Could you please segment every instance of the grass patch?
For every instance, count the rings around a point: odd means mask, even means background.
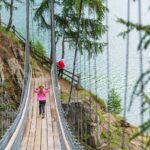
[[[5,103],[1,103],[3,104],[0,104],[0,112],[4,111],[6,108],[7,107]]]
[[[47,54],[44,48],[44,47],[41,42],[38,41],[34,43],[32,41],[32,44],[33,52],[37,54],[42,57],[45,57]]]
[[[63,103],[67,103],[69,98],[69,96],[68,91],[61,91],[60,98],[61,99]]]
[[[1,26],[0,28],[0,32],[2,32],[5,36],[6,38],[11,39],[14,44],[16,44],[16,46],[17,46],[21,45],[19,41],[15,36],[15,34],[11,32],[6,30],[6,28]]]
[[[97,114],[99,117],[99,118],[102,123],[106,123],[107,122],[105,118],[101,112],[97,112]]]
[[[32,57],[30,57],[30,63],[32,66],[33,71],[34,69],[38,68],[39,65],[37,64],[37,60],[36,60]]]

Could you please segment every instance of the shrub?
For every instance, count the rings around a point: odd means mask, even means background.
[[[32,43],[33,51],[37,54],[41,56],[46,56],[46,52],[43,45],[38,41],[36,43]]]
[[[108,111],[112,113],[119,114],[120,114],[122,109],[121,106],[121,100],[120,96],[116,93],[115,89],[112,89],[111,92],[110,96],[109,94],[108,105]]]
[[[0,112],[5,110],[7,106],[5,105],[7,104],[3,103],[1,104],[0,105]]]

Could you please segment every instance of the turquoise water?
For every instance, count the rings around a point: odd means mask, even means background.
[[[127,0],[114,0],[109,2],[109,16],[110,20],[109,29],[110,37],[109,35],[110,45],[110,72],[111,78],[110,84],[111,88],[115,88],[117,92],[122,98],[122,103],[123,105],[124,90],[125,68],[125,61],[126,41],[121,38],[117,36],[121,31],[125,29],[125,27],[117,23],[116,24],[117,17],[120,17],[126,19],[126,10],[127,10],[126,6]],[[107,98],[107,83],[106,74],[107,70],[106,59],[106,50],[104,50],[103,54],[99,54],[96,59],[97,63],[96,68],[97,75],[95,75],[95,66],[94,61],[96,60],[92,58],[90,61],[91,63],[91,73],[90,71],[91,79],[91,85],[89,82],[89,69],[87,57],[82,56],[78,54],[78,60],[76,72],[81,74],[82,78],[81,82],[84,87],[91,90],[92,92],[96,93],[101,97],[106,100]],[[130,47],[129,64],[130,62],[129,70],[129,74],[128,97],[127,101],[129,106],[130,96],[132,92],[135,83],[139,76],[139,53],[137,50],[137,45],[139,41],[138,38],[138,33],[132,32],[130,35]],[[30,37],[32,39],[34,39],[34,41],[39,40],[43,43],[47,51],[49,56],[50,44],[50,35],[48,31],[40,31],[42,30],[37,31],[38,25],[35,23],[32,24],[32,21],[30,21],[30,30],[31,28]],[[13,23],[16,27],[16,28],[21,34],[25,36],[25,3],[21,4],[15,4],[18,6],[18,10],[15,11],[14,16]],[[132,123],[136,125],[140,125],[140,100],[137,96],[135,99],[131,109],[131,111],[127,112],[127,120]],[[72,70],[72,66],[73,62],[72,62],[74,55],[74,51],[66,45],[65,54],[65,61],[68,69]],[[149,22],[150,13],[148,11],[149,1],[145,0],[142,6],[142,10],[143,20],[144,24],[148,24]],[[137,2],[131,2],[131,20],[138,23],[137,8]],[[144,70],[147,70],[149,67],[149,63],[150,53],[147,49],[144,53]],[[57,60],[59,60],[61,55],[61,44],[62,43],[58,42],[56,47],[57,51]],[[7,23],[9,14],[5,10],[1,11],[2,16],[2,20]],[[95,78],[97,83],[97,92],[95,89]],[[146,113],[144,117],[146,121],[146,119],[150,116]],[[146,90],[149,94],[150,92],[148,85]],[[104,38],[104,42],[106,38],[104,34],[103,40]],[[32,10],[32,15],[30,14],[32,17],[34,12]],[[86,62],[84,67],[84,59]],[[86,72],[85,74],[84,69]]]

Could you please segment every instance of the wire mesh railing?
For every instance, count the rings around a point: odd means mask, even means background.
[[[5,134],[0,141],[0,150],[3,150],[9,148],[7,149],[11,149],[18,150],[19,149],[23,134],[26,123],[27,111],[28,100],[31,83],[32,73],[32,71],[30,67],[27,79],[27,82],[25,83],[24,84],[22,91],[21,103],[18,109],[17,114],[17,115],[14,121],[7,130]]]
[[[55,101],[55,102],[57,106],[56,106],[58,118],[58,122],[59,132],[60,130],[59,134],[61,139],[60,142],[61,140],[61,146],[62,150],[82,150],[85,148],[79,144],[71,132],[71,129],[70,129],[68,124],[64,116],[65,114],[63,109],[62,106],[60,99],[60,91],[59,87],[56,87],[54,83],[54,82],[56,79],[53,68],[53,65],[52,68],[51,73],[52,81],[52,85]]]

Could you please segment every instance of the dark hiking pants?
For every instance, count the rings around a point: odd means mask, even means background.
[[[59,69],[58,78],[59,76],[62,80],[63,74],[63,69]]]
[[[40,113],[44,114],[45,112],[45,107],[46,101],[39,101],[39,114],[42,114]]]

